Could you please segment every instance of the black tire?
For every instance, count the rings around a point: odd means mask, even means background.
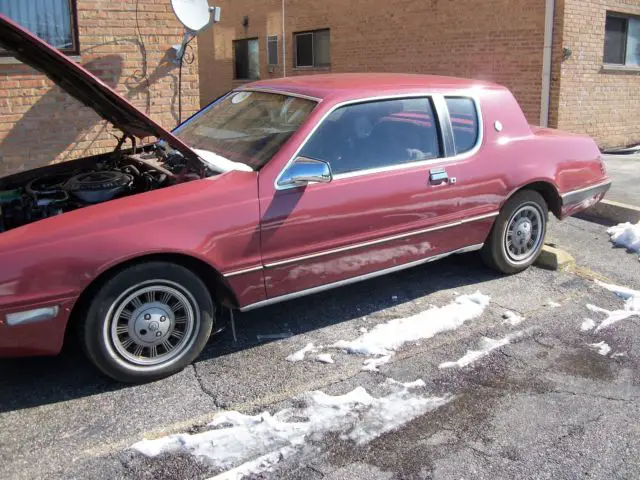
[[[169,376],[180,371],[193,362],[206,345],[214,325],[215,309],[210,293],[201,279],[189,269],[173,263],[154,261],[134,265],[124,269],[105,281],[91,302],[80,331],[81,343],[86,354],[99,370],[118,381],[129,383],[144,383]],[[129,340],[134,341],[133,345],[126,346]],[[154,347],[152,343],[163,341]],[[138,354],[140,346],[144,349]]]
[[[544,199],[538,192],[531,190],[524,190],[517,193],[506,202],[497,218],[481,253],[484,261],[489,267],[506,274],[515,274],[528,268],[539,256],[544,244],[548,218],[548,207]],[[515,214],[524,212],[530,213],[535,219],[535,211],[539,213],[540,223],[538,232],[539,238],[528,252],[522,254],[524,258],[516,258],[519,256],[510,250],[506,242],[507,230]]]

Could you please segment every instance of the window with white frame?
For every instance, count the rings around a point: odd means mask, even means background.
[[[77,54],[79,50],[78,44],[75,0],[47,0],[43,1],[31,0],[0,0],[0,13],[14,21],[53,46],[68,54]]]
[[[608,12],[606,19],[605,33],[604,60],[605,64],[619,65],[640,66],[640,17]]]
[[[271,35],[267,37],[267,62],[268,66],[278,66],[278,35]]]
[[[294,44],[295,48],[294,65],[297,68],[321,68],[330,66],[330,29],[317,30],[304,32],[294,33]]]

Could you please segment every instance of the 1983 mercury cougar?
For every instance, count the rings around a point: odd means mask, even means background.
[[[610,185],[599,151],[592,138],[530,126],[510,91],[497,84],[463,79],[403,74],[349,74],[296,77],[254,82],[237,89],[208,105],[170,133],[81,67],[8,19],[0,17],[0,46],[46,75],[121,131],[121,140],[113,152],[22,172],[0,179],[0,356],[58,354],[67,329],[76,329],[89,359],[103,372],[120,381],[142,382],[170,375],[190,364],[204,348],[222,306],[245,311],[436,260],[448,255],[477,250],[490,267],[511,275],[533,264],[543,244],[549,211],[561,219],[600,201]],[[155,143],[124,149],[126,139],[156,138]]]

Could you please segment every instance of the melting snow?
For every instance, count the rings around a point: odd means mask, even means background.
[[[606,342],[602,341],[601,342],[587,345],[594,349],[596,349],[599,354],[604,356],[608,354],[611,350],[611,348]]]
[[[503,316],[504,322],[502,323],[507,323],[513,326],[520,324],[524,319],[525,318],[521,316],[512,311],[507,310],[503,313],[502,318]]]
[[[318,354],[315,360],[322,363],[331,364],[335,363],[331,355],[329,354]]]
[[[163,453],[186,453],[205,459],[214,467],[228,471],[214,478],[228,480],[271,470],[280,460],[304,449],[309,440],[317,440],[327,433],[337,434],[344,440],[349,440],[357,444],[363,444],[449,402],[453,396],[434,397],[415,391],[426,386],[422,380],[405,384],[390,380],[383,385],[390,394],[377,398],[373,397],[361,386],[344,395],[332,396],[319,391],[306,392],[300,399],[307,406],[282,410],[273,415],[266,412],[251,417],[234,411],[219,414],[210,425],[212,430],[192,435],[186,434],[171,435],[154,440],[143,440],[130,447],[146,456],[154,457]]]
[[[493,339],[486,337],[482,337],[479,350],[468,350],[464,356],[456,361],[444,362],[439,365],[440,369],[452,368],[456,367],[463,368],[488,355],[493,351],[505,345],[509,344],[512,340],[521,336],[523,332],[518,332],[498,340]]]
[[[611,311],[591,304],[587,304],[587,308],[596,313],[601,313],[607,316],[594,331],[597,332],[612,325],[613,324],[631,317],[636,316],[640,317],[640,291],[636,291],[628,288],[602,282],[595,279],[596,284],[608,290],[613,292],[619,297],[625,300],[624,309]]]
[[[379,367],[389,362],[391,358],[391,355],[387,355],[375,358],[367,359],[363,362],[362,370],[366,371],[379,372]]]
[[[316,349],[313,343],[308,343],[305,347],[286,357],[286,360],[290,362],[299,362],[304,360],[306,354],[315,351]]]
[[[557,308],[561,307],[561,304],[554,301],[547,301],[545,304],[545,306],[547,306],[551,308]]]
[[[617,246],[623,247],[634,252],[640,253],[640,222],[634,225],[628,222],[622,223],[608,229],[607,232],[610,236],[610,241],[614,243]]]
[[[458,297],[452,302],[442,307],[434,307],[409,317],[392,320],[376,326],[366,333],[350,341],[342,340],[335,343],[332,347],[343,350],[348,353],[371,356],[388,357],[392,356],[397,349],[407,342],[430,338],[439,333],[457,329],[467,321],[478,317],[483,313],[490,301],[490,297],[477,292],[470,295],[463,295]]]
[[[595,326],[595,321],[589,318],[585,318],[581,325],[581,330],[584,331],[592,331]]]

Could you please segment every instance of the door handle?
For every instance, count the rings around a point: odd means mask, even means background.
[[[449,178],[447,173],[444,168],[439,168],[437,169],[431,169],[429,173],[429,182],[434,185],[439,185],[443,183],[448,182]]]

